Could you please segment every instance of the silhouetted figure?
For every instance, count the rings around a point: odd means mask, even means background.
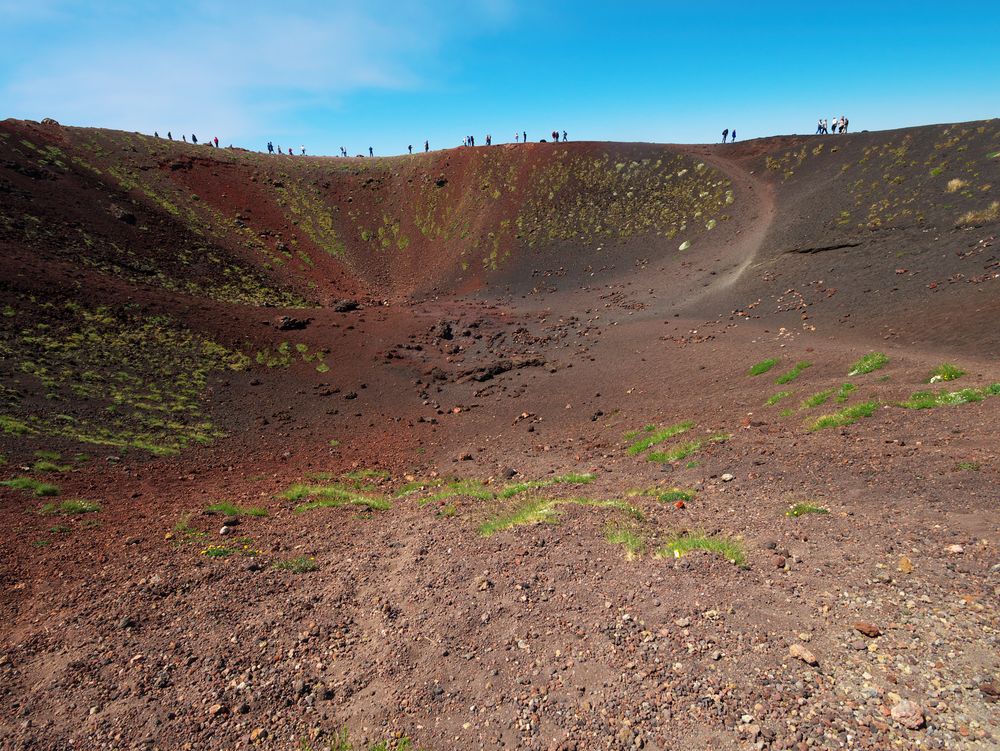
[[[413,149],[412,145],[408,145],[408,151],[411,156],[412,154]]]
[[[274,148],[273,143],[269,141],[267,144],[267,149],[269,154],[273,154],[274,152]]]
[[[520,141],[520,133],[516,132],[515,135],[515,143],[519,143]]]
[[[736,129],[734,128],[731,133],[731,142],[735,143],[736,139]]]
[[[492,142],[491,134],[487,134],[486,137],[486,141],[485,141],[487,146],[491,146]]]
[[[527,143],[527,138],[526,131],[522,131],[522,143]]]
[[[474,136],[471,136],[470,134],[470,145],[474,147],[475,145],[475,141]]]
[[[425,153],[429,152],[429,140],[425,140],[424,147],[424,149]]]
[[[182,135],[182,139],[184,143],[187,143],[186,136],[187,135]]]
[[[193,144],[197,144],[198,142],[195,134],[192,134],[192,142]]]
[[[564,130],[563,129],[562,136],[562,141],[565,143],[568,139],[567,132]]]
[[[848,123],[849,123],[848,119],[844,116],[842,116],[841,121],[841,133],[846,133],[848,128]]]
[[[158,139],[159,139],[159,136],[158,131],[154,131],[154,137]]]
[[[370,146],[369,149],[369,153],[370,157],[373,157],[373,147]]]
[[[727,128],[722,131],[722,143],[726,143],[728,139],[729,133],[729,129]]]
[[[288,155],[293,155],[293,150],[290,146],[288,149]]]
[[[306,150],[304,145],[300,145],[301,155],[305,155],[306,154]]]
[[[552,138],[554,142],[558,143],[559,141],[559,132],[555,130],[552,133]]]
[[[219,145],[219,140],[216,135],[216,137],[214,137],[214,144],[217,149]]]

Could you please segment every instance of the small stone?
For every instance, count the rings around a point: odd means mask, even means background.
[[[249,737],[251,742],[256,742],[267,737],[267,731],[262,728],[256,728],[252,730]]]
[[[691,622],[689,618],[685,617],[674,620],[674,625],[680,628],[685,628],[689,626]]]
[[[723,473],[725,474],[721,475],[721,480],[724,482],[730,482],[735,479],[734,475],[729,473]]]
[[[964,547],[959,544],[953,544],[946,547],[947,552],[951,554],[962,554],[964,551]]]
[[[775,569],[783,569],[786,564],[786,558],[781,555],[773,555],[771,561],[772,559],[772,564]]]
[[[854,629],[864,635],[871,638],[875,638],[881,635],[882,633],[879,627],[869,622],[861,621],[854,623]]]
[[[813,653],[804,646],[797,643],[791,645],[789,648],[789,653],[791,657],[798,659],[810,665],[814,666],[818,664],[818,660]]]
[[[226,536],[232,534],[234,530],[228,526],[223,526],[218,533],[222,536]]]
[[[863,651],[867,650],[867,644],[862,639],[858,639],[851,642],[850,647],[856,651]]]
[[[907,574],[911,573],[914,569],[913,563],[909,557],[904,555],[900,559],[898,565],[898,571],[902,573]]]
[[[228,707],[222,704],[217,703],[212,705],[209,709],[209,714],[214,717],[224,715],[228,713]]]
[[[921,728],[924,724],[924,715],[921,707],[913,701],[907,700],[903,700],[893,706],[891,710],[891,715],[892,719],[907,728],[914,730]]]

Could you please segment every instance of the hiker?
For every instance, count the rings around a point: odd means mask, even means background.
[[[726,143],[728,139],[729,133],[729,129],[727,128],[722,131],[722,143]]]
[[[219,144],[219,140],[217,136],[215,137],[214,138],[214,142],[215,148],[218,148]]]
[[[182,139],[184,143],[187,143],[186,136],[187,135],[182,135]]]
[[[197,144],[198,142],[195,134],[192,134],[192,142],[193,144]]]
[[[288,150],[288,155],[292,156],[293,155],[293,151],[292,147],[289,147]]]
[[[169,130],[167,134],[168,139],[172,141],[173,140],[172,135],[172,134]]]
[[[429,140],[425,140],[424,147],[424,149],[425,153],[429,152]]]
[[[373,157],[373,147],[370,146],[369,149],[369,153],[370,157]]]
[[[408,144],[408,151],[411,156],[413,152],[413,148],[411,143],[409,146]]]
[[[734,128],[731,132],[731,141],[733,144],[736,140],[736,129]]]
[[[306,154],[306,150],[304,145],[300,145],[301,155],[305,155]]]
[[[526,131],[523,131],[522,134],[522,143],[527,143],[527,138]]]
[[[491,134],[487,134],[486,139],[486,145],[491,147],[492,143]]]
[[[267,145],[267,149],[269,154],[273,154],[274,150],[274,148],[272,142],[268,141]]]
[[[558,142],[559,135],[557,131],[553,130],[551,135],[554,142]]]
[[[520,141],[520,133],[515,132],[515,143],[519,143]]]
[[[469,135],[470,146],[475,147],[475,141],[474,136]]]
[[[158,131],[154,131],[154,137],[158,139],[159,139],[159,136]]]
[[[562,132],[562,141],[565,143],[568,139],[567,133],[564,129]]]
[[[845,116],[841,116],[841,133],[846,133],[848,128],[848,120]]]

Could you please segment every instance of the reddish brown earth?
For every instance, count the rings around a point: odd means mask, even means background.
[[[0,396],[2,479],[28,477],[58,485],[56,498],[0,486],[0,749],[324,749],[345,728],[358,749],[406,737],[422,749],[998,749],[998,398],[912,410],[899,405],[917,391],[990,387],[1000,381],[1000,220],[990,210],[1000,184],[998,121],[816,138],[784,137],[724,146],[581,143],[463,149],[388,160],[271,157],[108,132],[5,120],[0,126]],[[127,382],[170,400],[160,337],[128,339],[127,331],[183,331],[249,356],[242,370],[210,370],[183,427],[159,427],[74,384],[115,383],[120,402]],[[298,513],[282,492],[322,472],[313,484],[352,483],[392,506],[371,511],[353,504]],[[694,427],[658,448],[704,438],[701,450],[671,463],[629,454],[627,432],[686,421]],[[642,520],[607,506],[566,504],[544,521],[481,535],[481,525],[529,503],[571,498],[634,504]],[[486,499],[471,491],[426,504],[440,478],[479,480],[489,489],[584,472],[594,479]],[[705,551],[654,556],[673,535],[693,531],[736,540],[746,552],[745,568]],[[873,400],[875,413],[847,426],[809,430],[815,418]],[[267,509],[219,534],[225,517],[203,513],[214,501]],[[81,515],[40,515],[43,503],[92,500],[101,510]],[[852,363],[873,350],[889,357],[884,369],[848,377]],[[966,372],[954,382],[925,385],[932,369],[948,361]],[[853,383],[844,401],[808,407],[803,399]],[[682,507],[631,490],[694,490]],[[645,543],[635,556],[605,537],[625,528]],[[62,472],[36,469],[37,451],[58,452]],[[225,436],[180,441],[202,419]],[[300,574],[274,566],[301,555],[317,568]],[[105,310],[95,329],[82,327],[76,309]],[[807,501],[830,512],[790,518],[786,510]],[[774,380],[803,359],[813,364],[784,386]],[[214,558],[203,552],[239,537],[233,556]],[[179,452],[158,456],[136,446],[142,439]],[[747,370],[768,357],[781,362],[762,376]],[[305,328],[278,330],[282,315],[305,321]],[[288,362],[266,364],[288,342]],[[922,713],[909,728],[905,700]]]

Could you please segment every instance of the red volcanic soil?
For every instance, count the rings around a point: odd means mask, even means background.
[[[585,143],[496,146],[377,160],[277,157],[174,143],[131,134],[8,121],[0,124],[0,480],[0,632],[0,747],[14,749],[332,748],[342,732],[359,748],[488,749],[998,749],[997,512],[1000,315],[997,187],[1000,183],[1000,128],[996,121],[818,138],[786,137],[722,146]],[[945,362],[964,372],[954,380],[927,382]],[[881,367],[854,374],[855,362],[877,351]],[[17,478],[54,485],[59,495],[42,496]],[[788,514],[795,503],[819,513]]]

